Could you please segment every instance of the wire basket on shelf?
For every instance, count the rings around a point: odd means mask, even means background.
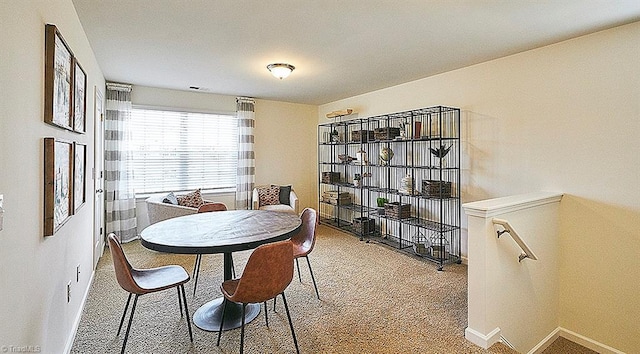
[[[425,256],[430,255],[431,251],[431,242],[423,233],[419,232],[412,237],[412,241],[414,253],[420,256]]]

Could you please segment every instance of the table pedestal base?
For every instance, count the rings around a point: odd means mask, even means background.
[[[224,298],[218,298],[206,303],[196,310],[193,316],[193,323],[199,328],[206,331],[215,332],[219,331],[222,314],[222,305]],[[227,305],[225,311],[224,323],[223,330],[227,330],[231,329],[240,328],[242,324],[242,305],[227,300]],[[247,304],[245,316],[245,325],[257,317],[260,312],[261,304]]]

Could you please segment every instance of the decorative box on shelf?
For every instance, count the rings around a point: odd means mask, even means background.
[[[447,181],[429,180],[422,180],[422,195],[426,197],[435,198],[447,198],[451,197],[452,187],[452,183]]]
[[[375,128],[374,130],[374,134],[375,140],[392,140],[399,136],[400,136],[400,128],[396,127],[387,127],[383,128]]]
[[[340,173],[338,172],[322,172],[322,183],[335,183],[340,181]]]
[[[385,203],[384,207],[385,209],[385,215],[390,218],[398,219],[402,219],[409,218],[411,213],[411,204],[401,204],[398,202],[391,202],[389,203]]]
[[[341,206],[351,205],[352,203],[351,195],[346,192],[330,191],[324,191],[322,197],[322,201],[335,205],[343,205]]]
[[[353,219],[353,230],[361,235],[371,235],[375,233],[375,220],[371,218],[363,217],[358,217]]]
[[[370,130],[355,130],[357,131],[352,131],[351,134],[352,142],[366,142],[375,140],[374,133],[374,131]]]

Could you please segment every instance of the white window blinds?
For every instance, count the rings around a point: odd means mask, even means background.
[[[133,166],[134,172],[134,186],[136,194],[191,190],[199,188],[205,190],[235,188],[236,179],[238,130],[236,117],[232,115],[211,114],[145,109],[133,108],[131,120]]]

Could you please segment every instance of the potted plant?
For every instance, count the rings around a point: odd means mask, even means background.
[[[384,206],[388,201],[388,199],[383,197],[378,197],[376,200],[376,201],[378,208],[378,214],[381,215],[385,215],[385,211]]]

